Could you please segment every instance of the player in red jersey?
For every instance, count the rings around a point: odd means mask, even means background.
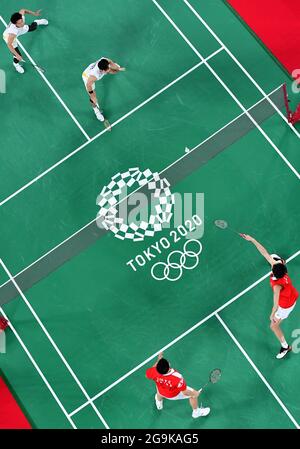
[[[281,344],[280,351],[275,358],[279,359],[283,358],[292,348],[288,344],[280,327],[282,320],[286,319],[295,307],[299,293],[292,284],[291,280],[287,273],[287,268],[284,259],[274,253],[270,255],[264,247],[252,237],[248,235],[240,234],[243,238],[253,243],[259,251],[272,266],[272,273],[270,279],[270,284],[273,291],[273,297],[274,303],[270,317],[271,322],[270,327],[280,342]]]
[[[197,418],[203,416],[207,416],[210,412],[210,407],[198,407],[198,397],[201,391],[195,390],[187,386],[185,381],[180,373],[170,367],[169,362],[163,358],[163,353],[160,353],[157,361],[154,366],[146,370],[146,378],[153,380],[156,384],[157,392],[155,395],[155,401],[157,409],[160,410],[163,408],[163,399],[165,398],[171,400],[189,399],[191,406],[193,410],[192,415],[193,418]]]

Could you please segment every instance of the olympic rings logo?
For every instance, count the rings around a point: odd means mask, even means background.
[[[183,269],[191,270],[197,267],[199,263],[199,256],[202,251],[202,243],[195,239],[190,239],[184,244],[183,251],[175,250],[171,252],[168,256],[166,263],[162,262],[158,262],[152,266],[151,270],[151,274],[154,279],[158,281],[166,280],[171,281],[176,281],[180,279],[183,273]],[[191,250],[191,245],[195,245],[195,244],[199,247],[195,250]]]

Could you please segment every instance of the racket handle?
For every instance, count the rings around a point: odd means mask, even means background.
[[[198,390],[199,393],[201,394],[206,386],[207,386],[209,382],[207,382],[203,387]]]

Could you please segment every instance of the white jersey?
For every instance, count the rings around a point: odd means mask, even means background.
[[[12,44],[15,49],[18,45],[17,42],[17,38],[21,35],[22,35],[28,32],[29,28],[29,26],[24,24],[24,26],[20,28],[10,22],[3,34],[3,38],[7,44],[8,42],[8,38],[10,34],[11,34],[16,36]],[[25,16],[22,16],[24,23],[25,21]]]
[[[101,79],[106,73],[105,71],[101,71],[98,66],[99,61],[103,60],[101,59],[106,59],[108,58],[101,57],[100,59],[95,62],[91,64],[85,69],[83,73],[84,73],[85,77],[90,78],[88,77],[93,76],[95,77],[97,81]]]

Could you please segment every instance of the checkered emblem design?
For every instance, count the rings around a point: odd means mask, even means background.
[[[155,233],[162,230],[163,223],[169,222],[172,216],[172,210],[174,202],[174,196],[169,189],[170,185],[166,178],[161,178],[157,172],[154,173],[149,169],[142,171],[138,168],[131,168],[123,173],[118,173],[111,178],[111,182],[103,188],[97,200],[100,210],[97,215],[97,224],[101,224],[104,228],[113,232],[116,237],[122,240],[126,239],[130,239],[134,241],[143,241],[146,236],[154,236]],[[147,222],[142,221],[138,224],[134,223],[125,223],[124,218],[117,216],[118,211],[116,207],[119,202],[119,198],[125,188],[138,188],[146,185],[148,187],[151,197],[154,202],[152,210],[156,213],[151,212]]]

